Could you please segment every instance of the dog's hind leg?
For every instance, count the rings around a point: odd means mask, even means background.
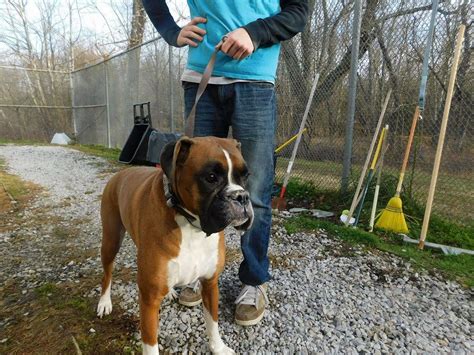
[[[104,273],[101,286],[101,295],[97,309],[97,314],[100,318],[104,315],[110,314],[112,310],[111,293],[111,284],[113,264],[115,257],[120,248],[123,238],[125,230],[122,223],[118,210],[113,210],[102,205],[101,215],[102,217],[102,225],[103,233],[101,251],[101,257]]]

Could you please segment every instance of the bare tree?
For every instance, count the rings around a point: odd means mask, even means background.
[[[142,0],[133,0],[133,13],[131,22],[131,32],[129,37],[128,48],[134,47],[142,43],[145,29],[145,25],[146,21],[145,11],[143,7]]]
[[[12,64],[24,67],[31,70],[16,71],[17,81],[12,81],[8,87],[2,87],[2,98],[9,98],[9,102],[18,104],[26,107],[14,114],[17,129],[23,133],[30,132],[38,137],[49,138],[57,129],[70,130],[70,110],[64,109],[55,109],[51,107],[66,107],[70,105],[69,86],[68,78],[65,73],[57,72],[62,70],[67,71],[70,67],[70,49],[78,38],[67,33],[71,30],[69,18],[73,15],[63,16],[63,10],[57,0],[44,0],[37,3],[38,9],[38,18],[29,18],[27,14],[28,0],[8,0],[0,10],[0,16],[5,20],[1,32],[0,41],[5,47],[11,62],[5,64]],[[69,11],[73,11],[74,7],[70,2]]]

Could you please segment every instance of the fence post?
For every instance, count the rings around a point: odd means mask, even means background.
[[[362,0],[355,0],[354,7],[354,11],[352,31],[351,62],[349,82],[349,87],[348,104],[346,124],[345,140],[344,149],[343,168],[341,182],[341,192],[346,193],[348,188],[351,165],[352,151],[353,131],[357,86],[357,74],[360,38],[361,14]]]
[[[106,109],[107,129],[107,144],[108,148],[112,148],[111,142],[110,121],[109,100],[108,79],[108,75],[107,62],[108,61],[104,62],[105,83],[105,89]]]
[[[74,69],[74,50],[72,45],[70,45],[70,51],[69,56],[70,54],[69,71],[69,81],[70,86],[69,88],[70,92],[71,104],[71,111],[72,121],[73,127],[74,139],[77,139],[77,129],[75,117],[74,85],[73,79]]]
[[[174,113],[173,90],[172,68],[172,46],[168,44],[169,52],[168,50],[169,56],[169,87],[170,93],[169,97],[170,113],[170,128],[172,133],[176,132],[175,131]]]
[[[74,94],[73,75],[74,73],[72,69],[71,69],[69,73],[70,87],[69,86],[71,101],[71,112],[73,128],[74,135],[74,139],[77,139],[77,128],[75,116],[75,107]]]

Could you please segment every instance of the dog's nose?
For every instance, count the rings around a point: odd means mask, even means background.
[[[243,190],[238,190],[230,193],[229,198],[239,203],[244,206],[247,205],[248,205],[250,198],[249,199],[249,194],[247,191]]]

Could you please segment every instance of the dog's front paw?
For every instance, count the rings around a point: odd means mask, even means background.
[[[100,318],[104,317],[102,316],[104,315],[108,315],[111,313],[112,309],[112,303],[110,297],[111,296],[107,297],[102,296],[99,301],[99,303],[97,307],[97,316]]]
[[[223,344],[220,347],[216,348],[211,347],[211,350],[213,354],[220,355],[234,355],[235,353],[235,351]]]

